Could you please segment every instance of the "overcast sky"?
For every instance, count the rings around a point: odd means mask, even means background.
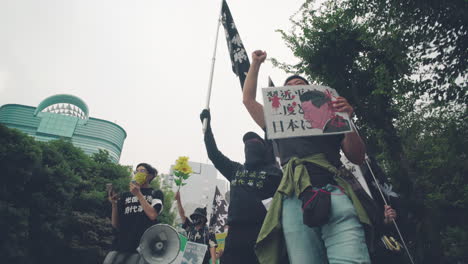
[[[90,116],[115,122],[124,128],[127,132],[120,163],[126,165],[135,165],[140,162],[148,162],[166,174],[178,156],[189,156],[191,161],[209,163],[204,145],[199,115],[205,104],[217,22],[220,11],[220,0],[176,1],[136,0],[0,0],[0,105],[12,103],[36,106],[45,98],[57,94],[72,94],[84,100],[90,109]],[[244,162],[242,135],[249,130],[261,133],[244,108],[239,80],[232,71],[223,30],[221,26],[219,37],[211,100],[212,124],[214,134],[220,149],[226,156],[236,161]],[[245,47],[249,56],[256,49],[267,50],[268,56],[290,63],[298,62],[275,29],[291,30],[292,25],[289,19],[305,0],[255,0],[227,1]],[[259,77],[259,88],[266,86],[269,74],[278,86],[288,76],[283,71],[272,67],[271,62],[265,62]]]

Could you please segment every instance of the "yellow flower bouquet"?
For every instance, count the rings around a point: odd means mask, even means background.
[[[192,169],[188,163],[188,157],[180,156],[176,161],[176,163],[173,169],[174,179],[175,183],[179,188],[187,184],[183,182],[189,178],[191,173],[193,173]]]

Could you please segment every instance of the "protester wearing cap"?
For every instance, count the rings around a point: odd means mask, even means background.
[[[253,132],[247,132],[243,137],[245,160],[243,164],[231,160],[222,154],[218,149],[212,132],[210,112],[205,109],[200,116],[201,120],[207,119],[207,128],[204,137],[205,145],[207,150],[208,156],[216,168],[230,183],[230,202],[228,212],[227,224],[229,225],[229,231],[225,241],[225,248],[221,259],[221,263],[226,264],[254,264],[258,263],[254,250],[254,245],[267,211],[262,201],[273,196],[280,181],[282,173],[277,164],[272,149],[271,142],[265,140],[257,134]]]
[[[176,192],[175,198],[180,216],[183,224],[181,228],[184,228],[187,233],[188,240],[193,242],[207,245],[208,249],[203,260],[203,264],[216,264],[216,249],[217,245],[216,240],[214,233],[209,230],[207,224],[207,213],[206,208],[196,208],[189,218],[185,216],[185,211],[182,205],[181,199],[179,190]]]
[[[364,143],[356,132],[351,132],[347,134],[283,138],[274,141],[278,147],[279,158],[284,171],[282,181],[274,197],[256,244],[256,253],[261,263],[275,264],[285,263],[283,259],[286,247],[290,263],[370,263],[362,224],[371,224],[368,216],[350,185],[341,176],[340,148],[351,163],[360,164],[364,161],[365,148]],[[252,62],[243,87],[243,102],[252,118],[261,128],[265,130],[265,121],[263,105],[256,101],[257,85],[258,76],[261,64],[265,61],[267,55],[265,51],[257,50],[252,53]],[[346,112],[351,117],[353,109],[344,97],[337,97],[336,101],[331,102],[336,112]],[[296,74],[287,78],[284,85],[307,85],[308,81]],[[321,209],[318,214],[307,214],[315,208]],[[308,218],[312,216],[325,216],[319,219]],[[313,200],[315,194],[323,199]],[[308,207],[314,203],[319,206]]]

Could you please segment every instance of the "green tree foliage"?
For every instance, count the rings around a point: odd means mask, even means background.
[[[409,165],[409,177],[414,181],[413,212],[415,220],[413,229],[418,236],[414,239],[419,243],[417,249],[422,263],[465,263],[468,259],[468,224],[465,220],[468,216],[468,149],[468,126],[466,113],[459,114],[447,113],[435,110],[431,107],[426,107],[417,112],[408,114],[402,121],[407,125],[401,125],[400,132]],[[426,118],[421,118],[420,114],[425,114]]]
[[[302,61],[297,65],[291,66],[283,64],[278,64],[288,71],[304,73],[315,82],[333,87],[353,105],[358,118],[357,125],[363,128],[363,133],[372,143],[371,153],[376,153],[387,156],[386,169],[394,176],[399,178],[401,187],[400,191],[407,195],[410,193],[411,185],[405,173],[407,165],[406,160],[402,153],[401,142],[393,123],[400,113],[395,101],[416,85],[409,77],[411,60],[407,54],[408,48],[402,40],[402,32],[395,31],[390,34],[379,33],[369,27],[369,23],[359,20],[351,10],[327,2],[321,10],[315,10],[310,2],[303,5],[300,18],[295,22],[295,30],[288,34],[282,31],[283,36],[287,44]]]
[[[289,65],[273,60],[275,64],[289,72],[306,74],[312,82],[332,86],[355,107],[356,122],[366,140],[369,153],[375,156],[396,189],[402,196],[402,213],[408,211],[408,221],[403,221],[403,230],[417,263],[468,263],[467,225],[462,220],[468,218],[468,205],[467,158],[468,154],[467,131],[467,49],[468,2],[460,0],[446,1],[328,0],[319,5],[308,0],[292,19],[293,29],[288,32],[280,30],[286,43],[301,61],[295,65]]]
[[[30,198],[25,183],[29,182],[33,176],[33,172],[35,168],[39,167],[42,157],[41,149],[37,145],[32,138],[28,138],[18,133],[12,131],[3,126],[0,126],[0,164],[2,180],[0,186],[0,233],[2,238],[0,241],[0,254],[5,262],[10,263],[27,263],[25,258],[29,253],[29,247],[25,246],[29,244],[30,231],[28,221],[30,217],[30,209],[28,205]]]
[[[172,205],[174,201],[175,194],[172,190],[172,189],[166,186],[161,187],[160,179],[163,178],[164,174],[163,175],[159,175],[156,179],[152,181],[151,186],[151,187],[155,189],[162,190],[164,195],[163,207],[163,211],[159,217],[158,218],[159,221],[166,224],[173,225],[176,216],[174,211],[170,209],[172,209]]]
[[[118,192],[127,191],[131,168],[112,163],[107,152],[102,151],[90,157],[67,141],[61,140],[46,142],[38,142],[18,131],[0,125],[0,169],[1,173],[0,196],[0,233],[2,238],[0,242],[0,253],[3,263],[101,263],[113,240],[113,232],[110,221],[111,207],[107,199],[106,184],[111,183]],[[170,205],[173,194],[166,192],[165,211],[161,216],[162,222],[172,224],[174,216],[170,211]]]
[[[468,49],[468,18],[466,14],[468,7],[468,2],[463,0],[453,0],[445,1],[429,0],[423,1],[387,0],[353,0],[343,2],[346,7],[362,19],[366,20],[372,28],[384,34],[392,33],[397,30],[402,33],[402,39],[410,49],[409,54],[414,60],[418,76],[422,80],[416,88],[417,93],[426,93],[436,102],[456,101],[460,103],[468,103],[467,90],[467,74],[468,63],[466,58]]]

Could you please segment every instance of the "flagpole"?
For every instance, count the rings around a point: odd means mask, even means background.
[[[416,264],[415,263],[411,254],[410,253],[408,248],[397,224],[395,220],[396,219],[392,219],[392,222],[402,242],[406,252],[412,264]],[[385,205],[389,205],[380,187],[380,185],[374,174],[372,168],[366,158],[365,160],[366,164],[376,184],[375,184],[380,193]],[[352,127],[353,127],[355,132],[360,136],[358,130],[353,121],[353,120],[350,119]]]
[[[208,88],[205,109],[209,109],[210,101],[212,86],[214,69],[216,57],[217,44],[218,40],[219,29],[221,24],[222,18],[222,11],[223,1],[225,0],[221,0],[220,10],[218,18],[218,22],[217,24],[215,41],[212,59]],[[203,133],[205,133],[207,126],[207,121],[206,117],[203,121]]]

